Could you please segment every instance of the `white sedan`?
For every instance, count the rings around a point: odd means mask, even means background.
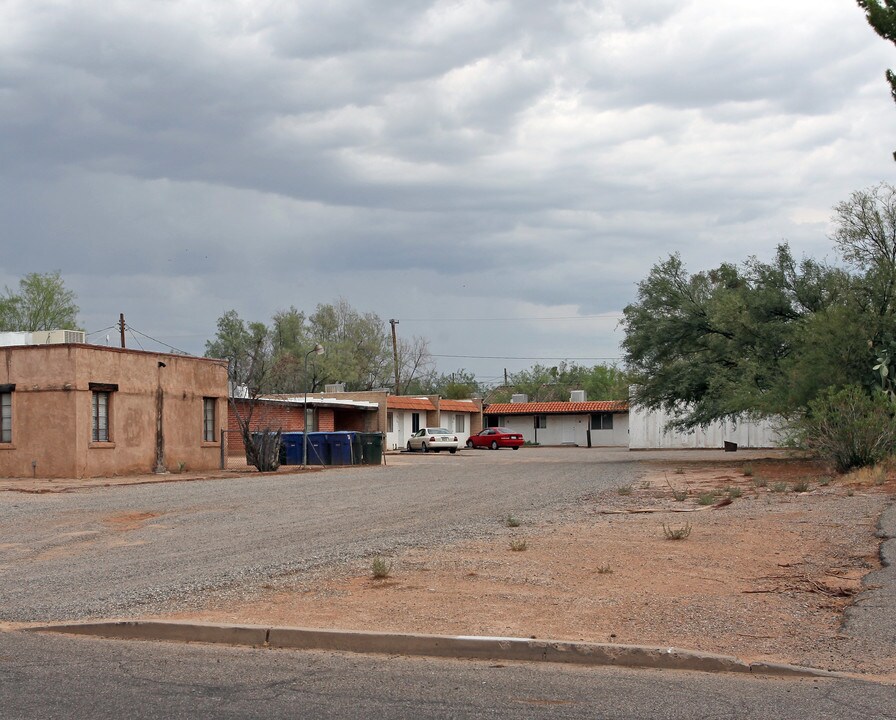
[[[453,454],[457,452],[459,443],[457,435],[450,432],[447,429],[438,427],[432,427],[430,428],[422,428],[415,433],[407,442],[407,449],[410,453],[416,450],[421,450],[425,453],[430,451],[435,452],[446,450]]]

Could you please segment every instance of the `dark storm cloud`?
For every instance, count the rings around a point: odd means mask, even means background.
[[[398,318],[437,298],[457,319],[493,311],[521,317],[619,313],[650,266],[676,250],[694,270],[753,254],[767,255],[785,238],[810,255],[828,252],[827,223],[833,203],[891,173],[893,105],[881,78],[891,59],[856,7],[803,0],[791,4],[656,0],[545,3],[537,0],[266,2],[53,3],[13,0],[0,8],[0,207],[6,243],[17,248],[0,262],[0,284],[14,284],[24,272],[60,270],[79,295],[84,325],[98,330],[126,310],[130,321],[182,349],[201,352],[219,314],[232,307],[248,318],[265,320],[290,304],[306,310],[342,295],[359,309]],[[487,355],[538,355],[544,347],[571,355],[617,355],[615,322],[604,318],[517,326],[405,323],[401,330],[431,336],[435,350]]]

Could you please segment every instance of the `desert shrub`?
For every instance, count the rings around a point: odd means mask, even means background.
[[[688,538],[691,533],[692,527],[689,522],[682,526],[677,528],[664,524],[663,525],[663,530],[665,538],[669,540],[682,540]]]
[[[382,579],[389,577],[393,566],[391,562],[387,562],[382,556],[377,556],[372,560],[371,571],[373,578]]]
[[[840,390],[829,389],[810,402],[805,416],[794,423],[792,429],[796,443],[834,466],[838,472],[843,473],[855,468],[871,466],[881,462],[896,452],[896,424],[894,420],[894,408],[888,396],[883,393],[869,394],[858,386],[848,386]]]
[[[527,540],[511,540],[509,544],[510,550],[517,552],[525,551],[528,547]]]

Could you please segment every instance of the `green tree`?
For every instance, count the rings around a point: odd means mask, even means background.
[[[237,422],[246,453],[247,462],[261,471],[275,470],[279,465],[279,456],[281,429],[266,427],[253,429],[252,422],[259,399],[263,394],[271,392],[274,379],[275,362],[270,332],[264,324],[256,322],[246,323],[235,310],[229,310],[218,320],[216,337],[206,343],[206,356],[228,360],[228,375],[231,387],[228,397],[230,407]]]
[[[690,275],[676,255],[654,267],[639,287],[637,300],[624,309],[625,338],[622,345],[637,385],[634,401],[680,414],[674,425],[685,429],[743,415],[797,417],[811,412],[811,403],[824,392],[857,385],[870,394],[877,391],[879,366],[883,363],[891,373],[890,359],[896,357],[896,188],[883,184],[855,193],[835,207],[833,240],[848,269],[834,267],[808,259],[796,263],[786,245],[779,247],[775,260],[767,263],[752,258],[739,265],[724,264],[713,270]]]
[[[573,363],[560,362],[557,366],[547,366],[536,364],[529,368],[510,375],[508,385],[492,395],[492,400],[496,402],[507,402],[513,394],[526,394],[531,402],[544,401],[568,401],[572,390],[584,390],[588,400],[628,400],[629,373],[611,365],[600,364],[589,367]]]
[[[738,266],[726,263],[711,271],[689,275],[677,254],[655,266],[639,285],[637,301],[624,308],[625,339],[622,346],[636,386],[632,400],[651,409],[661,408],[678,414],[674,426],[687,429],[721,419],[733,419],[745,414],[758,416],[786,414],[793,409],[792,380],[801,372],[807,372],[808,360],[818,363],[800,393],[811,397],[818,390],[816,377],[828,375],[835,360],[831,353],[823,357],[806,341],[814,336],[846,307],[841,304],[851,285],[848,277],[840,270],[807,259],[797,264],[786,245],[781,245],[772,264],[752,258]]]
[[[449,373],[434,374],[418,386],[409,388],[409,393],[416,394],[437,395],[449,399],[467,399],[482,394],[483,389],[473,373],[462,368]]]
[[[308,319],[307,336],[312,343],[321,343],[327,352],[319,360],[307,381],[310,390],[322,389],[325,383],[345,383],[347,390],[368,390],[389,385],[392,372],[392,350],[390,337],[384,329],[384,322],[374,313],[358,313],[344,298],[333,304],[318,305],[315,311]]]
[[[879,0],[857,0],[857,4],[865,11],[867,21],[879,36],[896,44],[896,0],[883,0],[882,4]],[[891,94],[896,102],[896,75],[891,70],[887,70],[885,76],[891,88]]]
[[[76,303],[76,294],[66,288],[59,272],[45,274],[31,273],[20,279],[17,293],[6,287],[4,296],[0,297],[0,331],[45,331],[57,329],[76,329],[79,309]]]

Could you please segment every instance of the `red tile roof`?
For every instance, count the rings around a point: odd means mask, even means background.
[[[435,407],[428,398],[418,398],[402,396],[390,396],[387,397],[387,408],[401,410],[435,410]]]
[[[518,415],[541,414],[582,414],[600,412],[627,412],[629,408],[628,403],[623,401],[589,401],[587,402],[539,402],[517,403],[494,403],[486,407],[484,413],[491,415]]]
[[[478,405],[470,401],[441,399],[439,403],[440,410],[459,412],[478,412]]]

